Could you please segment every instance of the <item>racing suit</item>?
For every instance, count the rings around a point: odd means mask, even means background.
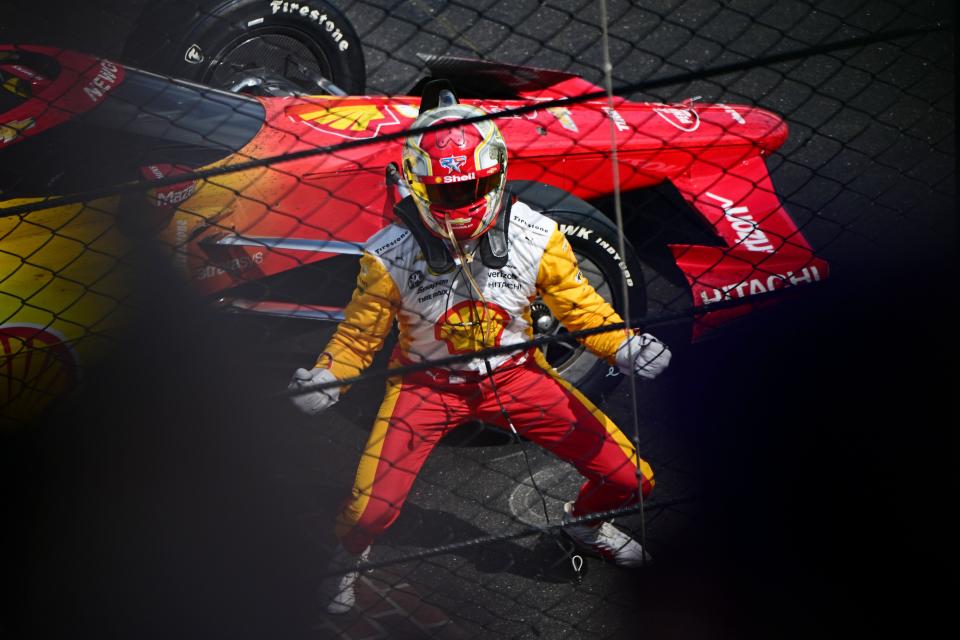
[[[575,466],[586,479],[575,502],[573,516],[626,506],[638,499],[638,464],[644,496],[654,485],[652,470],[614,423],[578,391],[558,376],[535,348],[507,354],[470,359],[452,365],[388,378],[386,393],[360,461],[350,497],[337,518],[336,534],[346,551],[358,555],[396,519],[418,473],[434,446],[451,429],[472,418],[507,429],[511,421],[519,434]],[[412,233],[405,227],[392,224],[371,238],[365,246],[356,287],[343,319],[315,366],[329,369],[338,380],[354,376],[369,366],[396,319],[400,338],[390,360],[394,366],[471,353],[484,348],[521,343],[533,337],[530,303],[539,295],[566,329],[573,331],[622,322],[614,310],[594,291],[580,271],[570,245],[555,222],[517,201],[509,212],[509,256],[504,267],[492,270],[473,260],[444,274],[432,274]],[[622,330],[588,336],[582,341],[591,352],[611,362],[626,334]],[[463,271],[469,268],[480,296]]]

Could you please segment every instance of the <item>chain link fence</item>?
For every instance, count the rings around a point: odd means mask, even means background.
[[[754,618],[722,586],[699,584],[692,566],[719,549],[700,538],[718,481],[703,409],[686,406],[693,399],[723,401],[721,425],[750,405],[783,408],[767,399],[721,397],[749,369],[786,367],[754,352],[757,338],[794,340],[811,302],[836,303],[828,289],[886,291],[899,264],[918,278],[953,259],[955,155],[952,7],[948,3],[665,0],[643,3],[548,0],[522,2],[195,0],[130,3],[99,0],[84,7],[13,3],[0,33],[0,341],[3,345],[0,408],[12,475],[38,480],[10,502],[9,515],[29,524],[11,531],[8,548],[28,550],[9,630],[63,633],[69,626],[136,636],[179,634],[305,637],[628,637],[645,630],[677,637],[741,637],[747,628],[791,635],[776,614],[794,609],[776,601],[796,593],[755,564],[750,568],[773,588],[749,587],[747,598],[769,611]],[[587,281],[611,304],[597,312],[571,307],[562,327],[550,292],[524,283],[520,337],[500,343],[509,323],[492,317],[484,296],[513,291],[516,275],[482,271],[482,313],[437,321],[437,348],[417,353],[401,342],[407,376],[535,351],[620,427],[619,446],[651,463],[658,483],[650,498],[606,513],[653,552],[657,564],[632,573],[583,555],[559,532],[564,503],[576,497],[584,458],[509,433],[510,416],[534,404],[514,398],[505,416],[450,426],[420,473],[396,523],[377,540],[357,582],[357,604],[347,615],[327,615],[316,587],[343,567],[331,566],[334,520],[349,492],[379,498],[363,468],[380,459],[402,467],[410,455],[382,453],[375,425],[395,332],[367,367],[340,376],[352,385],[336,408],[313,420],[293,412],[284,389],[294,367],[310,367],[342,319],[356,283],[380,291],[388,281],[408,305],[423,309],[446,287],[441,274],[384,259],[380,281],[358,280],[358,261],[373,236],[395,221],[394,206],[409,193],[399,156],[429,79],[447,79],[461,100],[481,106],[507,139],[510,191],[557,223]],[[574,339],[601,340],[624,327],[651,331],[672,347],[677,371],[650,383],[623,382],[609,352],[594,356]],[[793,632],[823,631],[822,605]],[[816,584],[808,570],[784,560],[785,574]],[[759,455],[780,445],[750,431]],[[72,518],[62,539],[50,520]],[[688,599],[696,615],[682,616],[677,600]],[[756,531],[781,530],[750,515]],[[735,560],[717,565],[736,574]]]

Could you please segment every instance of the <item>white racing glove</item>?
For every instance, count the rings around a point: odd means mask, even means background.
[[[616,353],[615,360],[618,368],[622,374],[629,374],[632,369],[635,374],[651,381],[670,365],[671,353],[665,344],[661,342],[655,337],[647,333],[638,334],[633,335],[623,341]]]
[[[338,401],[340,393],[340,387],[331,387],[323,389],[314,389],[319,385],[338,380],[327,368],[316,368],[309,370],[298,368],[294,373],[293,377],[287,389],[295,393],[290,396],[291,402],[301,411],[308,415],[316,415],[327,409]]]

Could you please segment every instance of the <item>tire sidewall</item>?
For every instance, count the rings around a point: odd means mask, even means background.
[[[601,271],[611,286],[609,303],[623,316],[624,308],[621,273],[626,281],[631,317],[642,317],[646,312],[645,285],[641,263],[630,243],[625,240],[626,256],[620,256],[616,226],[600,211],[585,201],[550,185],[524,181],[509,182],[509,189],[525,204],[556,221],[576,254],[590,259]],[[614,388],[622,377],[616,369],[602,360],[598,360],[588,369],[575,366],[573,372],[564,372],[564,378],[589,396],[597,396]]]
[[[322,0],[307,0],[303,2],[284,0],[179,0],[161,4],[145,12],[129,41],[124,53],[135,63],[144,63],[151,70],[202,83],[227,49],[257,34],[282,32],[309,40],[312,47],[322,54],[330,69],[330,79],[349,94],[363,94],[365,82],[365,66],[361,43],[355,30],[340,11]],[[139,34],[140,31],[162,32],[166,37],[159,45],[152,33]]]

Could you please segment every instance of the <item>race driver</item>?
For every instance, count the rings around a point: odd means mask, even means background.
[[[290,384],[292,402],[307,414],[316,415],[338,400],[341,388],[316,386],[356,376],[369,366],[396,319],[400,338],[390,360],[393,366],[425,362],[523,342],[533,337],[530,303],[538,296],[570,332],[622,322],[614,310],[597,294],[580,271],[570,246],[555,222],[513,199],[506,187],[507,150],[498,128],[490,119],[417,134],[406,139],[402,156],[402,172],[411,194],[396,204],[398,222],[376,233],[365,245],[355,290],[342,322],[311,370],[297,369]],[[465,358],[453,364],[392,377],[360,461],[352,491],[336,521],[337,548],[329,566],[331,575],[321,585],[329,613],[344,613],[354,607],[358,560],[367,559],[371,543],[395,521],[418,473],[434,446],[450,430],[471,419],[513,430],[575,466],[586,479],[575,501],[565,506],[565,519],[629,505],[653,489],[653,473],[621,431],[591,402],[557,375],[537,349],[525,348],[512,353]],[[620,369],[651,380],[669,365],[670,350],[653,336],[617,330],[585,337],[584,346]],[[639,566],[650,558],[635,540],[609,523],[592,524],[571,523],[563,529],[575,542],[621,566]],[[434,107],[425,109],[426,97],[413,127],[418,129],[484,115],[479,108],[458,103],[450,91],[440,91]]]

